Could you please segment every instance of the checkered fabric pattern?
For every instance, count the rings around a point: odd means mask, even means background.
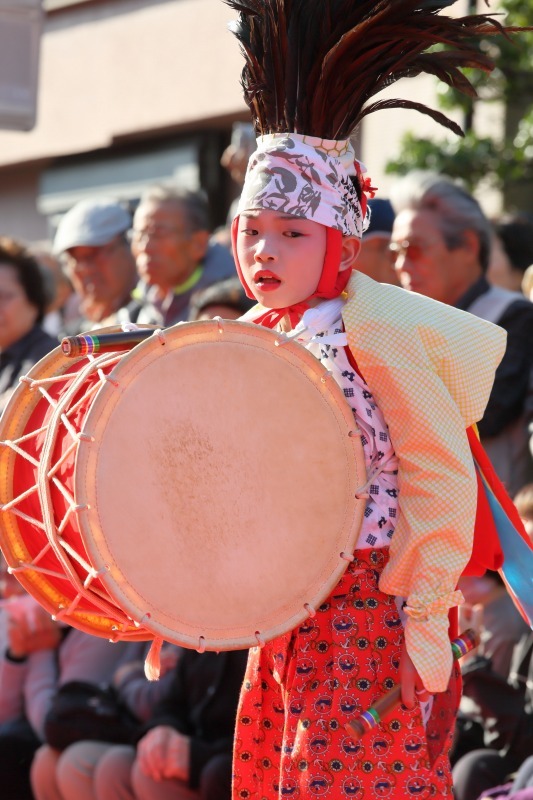
[[[482,417],[492,386],[495,370],[505,351],[506,335],[502,329],[476,317],[420,295],[374,281],[355,271],[348,286],[348,298],[343,314],[349,345],[386,421],[399,462],[400,513],[390,548],[390,560],[381,577],[380,588],[386,593],[407,598],[406,642],[409,653],[428,691],[445,691],[453,664],[448,637],[448,609],[463,599],[455,590],[458,579],[469,558],[472,546],[477,494],[476,476],[465,429]]]

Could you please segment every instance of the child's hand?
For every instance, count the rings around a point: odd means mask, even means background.
[[[412,708],[417,700],[423,702],[429,698],[429,694],[425,688],[419,675],[407,651],[405,641],[402,648],[400,664],[400,679],[402,703],[408,708]]]

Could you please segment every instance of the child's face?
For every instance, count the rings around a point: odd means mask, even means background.
[[[306,300],[315,292],[322,272],[326,249],[327,228],[318,223],[272,210],[254,210],[245,212],[240,215],[237,238],[237,254],[244,279],[259,303],[268,308],[284,308]]]

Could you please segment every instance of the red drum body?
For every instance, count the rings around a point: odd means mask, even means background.
[[[116,606],[91,563],[80,533],[80,516],[87,511],[78,501],[75,474],[76,457],[84,438],[84,424],[99,390],[120,358],[116,353],[97,359],[67,360],[58,347],[36,365],[14,393],[0,421],[0,472],[1,476],[0,497],[2,508],[0,519],[0,545],[10,568],[22,584],[53,616],[87,632],[113,639],[130,638],[143,640],[153,638]]]
[[[354,549],[366,502],[355,495],[366,479],[360,436],[342,392],[323,366],[301,346],[274,332],[243,322],[215,320],[183,324],[157,333],[128,352],[66,359],[59,347],[36,365],[14,394],[0,421],[0,545],[10,568],[24,586],[51,614],[84,631],[114,639],[163,639],[196,649],[224,650],[246,648],[291,630],[313,613],[340,578]]]

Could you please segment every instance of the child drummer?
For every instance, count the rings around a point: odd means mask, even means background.
[[[435,15],[435,5],[394,0],[389,3],[308,2],[305,37],[312,52],[298,51],[299,70],[293,65],[285,34],[292,24],[292,47],[297,47],[297,2],[227,0],[241,15],[235,29],[247,59],[242,81],[259,137],[249,166],[233,229],[233,246],[238,272],[248,294],[259,302],[243,319],[287,331],[328,367],[343,390],[361,434],[368,476],[366,512],[353,557],[342,579],[316,613],[299,628],[251,651],[237,721],[234,760],[234,800],[271,800],[284,797],[374,798],[451,797],[453,792],[447,755],[456,703],[449,632],[449,612],[463,601],[456,583],[471,555],[477,494],[476,475],[465,429],[482,417],[496,369],[505,349],[505,332],[476,317],[393,286],[378,284],[354,270],[365,226],[368,183],[348,139],[370,94],[382,87],[383,72],[394,80],[406,65],[407,44],[419,55],[426,47],[424,28],[432,24],[432,40],[459,41],[464,60],[487,66],[463,37],[496,30],[488,18],[468,18],[463,27]],[[356,743],[345,725],[400,681],[403,703],[385,724]],[[347,76],[338,89],[324,56],[349,30],[354,42],[334,73]],[[375,41],[382,47],[379,77],[369,54],[366,74],[361,53]],[[307,82],[300,98],[291,75],[308,75],[323,58],[315,86]],[[393,24],[379,40],[389,12]],[[374,68],[373,83],[360,89]],[[328,113],[317,111],[326,96]]]

